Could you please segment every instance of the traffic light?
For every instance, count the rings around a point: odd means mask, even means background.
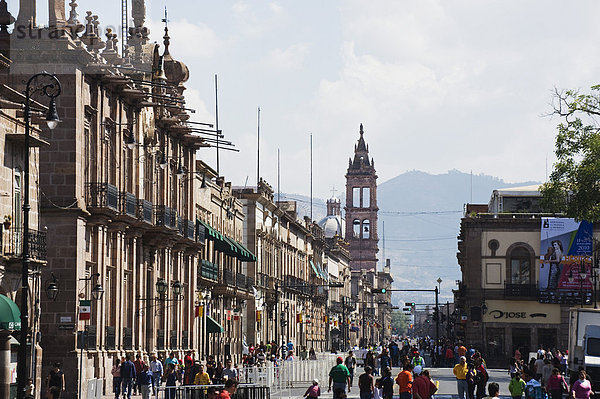
[[[413,302],[407,302],[406,301],[405,306],[410,307],[414,307],[415,305],[415,303]]]
[[[403,311],[408,312],[412,311],[411,310],[411,308],[407,307],[403,308]]]
[[[386,293],[386,289],[385,288],[377,289],[374,288],[370,290],[372,291],[370,292],[375,293],[380,293],[384,294]]]
[[[439,321],[439,314],[437,309],[434,309],[433,312],[433,317],[432,317],[435,322]]]
[[[280,315],[280,325],[283,327],[287,326],[287,322],[285,313],[283,312],[281,312]]]
[[[328,284],[328,287],[333,288],[342,288],[344,287],[344,283],[342,282],[332,282]]]

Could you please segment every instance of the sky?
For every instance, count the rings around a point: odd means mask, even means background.
[[[241,152],[220,152],[220,173],[235,185],[252,185],[256,182],[257,108],[261,108],[260,175],[277,188],[277,150],[281,155],[281,192],[310,194],[310,134],[313,141],[313,184],[315,197],[328,198],[336,187],[338,196],[345,183],[344,175],[358,135],[359,124],[364,123],[365,136],[381,183],[410,169],[440,174],[452,169],[495,176],[508,181],[545,180],[555,158],[553,152],[558,118],[548,117],[554,88],[586,89],[599,82],[600,62],[600,26],[595,18],[600,12],[599,1],[578,1],[382,0],[224,1],[146,1],[151,40],[162,42],[164,9],[167,5],[172,56],[186,63],[191,71],[186,91],[188,106],[197,110],[192,119],[209,123],[215,120],[214,75],[219,75],[219,127]],[[101,27],[120,25],[120,0],[78,0],[80,21],[88,9],[99,15]],[[216,168],[216,150],[203,149],[198,156]],[[38,4],[38,24],[47,23],[47,4]],[[10,12],[17,16],[18,1],[8,0]]]

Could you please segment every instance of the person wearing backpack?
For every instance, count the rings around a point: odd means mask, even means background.
[[[563,394],[568,391],[568,386],[564,378],[560,373],[559,368],[552,368],[552,375],[550,376],[546,385],[546,390],[550,395],[552,399],[561,399]]]
[[[475,361],[475,366],[477,373],[475,380],[476,390],[476,398],[481,399],[486,396],[485,393],[485,388],[489,379],[489,376],[481,358],[477,358]]]

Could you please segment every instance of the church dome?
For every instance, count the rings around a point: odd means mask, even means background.
[[[329,215],[322,219],[318,223],[319,227],[323,228],[324,236],[327,238],[331,238],[335,236],[343,236],[344,232],[343,227],[343,222],[340,216]]]
[[[165,74],[167,77],[167,82],[176,86],[180,85],[185,82],[189,79],[189,70],[187,66],[182,62],[174,59],[170,54],[169,49],[170,42],[170,38],[168,34],[168,28],[165,27],[165,31],[164,42],[165,47],[163,55],[164,69]]]

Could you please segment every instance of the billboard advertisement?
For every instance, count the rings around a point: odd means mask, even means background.
[[[582,292],[586,299],[591,297],[592,282],[590,278],[592,265],[592,224],[584,220],[580,222],[567,218],[542,218],[541,229],[541,236],[539,278],[540,302],[549,303],[576,303],[580,301]]]

